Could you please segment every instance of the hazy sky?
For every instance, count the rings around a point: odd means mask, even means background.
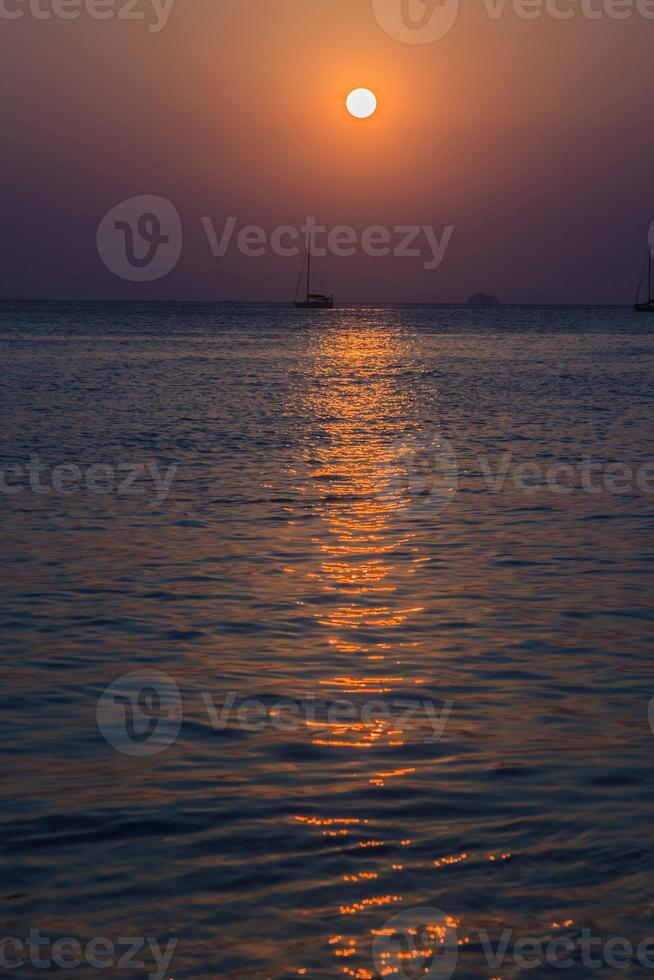
[[[0,0],[1,129],[3,154],[0,295],[6,298],[291,299],[302,260],[295,256],[248,257],[232,242],[223,258],[213,256],[203,218],[210,219],[219,238],[227,218],[270,232],[280,225],[300,226],[309,215],[325,226],[350,225],[360,234],[367,226],[382,225],[398,245],[394,226],[429,225],[439,240],[448,225],[454,229],[439,268],[424,268],[433,255],[422,236],[420,256],[331,255],[316,260],[316,285],[345,301],[458,301],[478,290],[495,292],[506,301],[632,302],[654,210],[654,128],[651,123],[653,22],[623,1],[624,21],[608,16],[610,0],[550,0],[550,8],[574,13],[570,19],[520,17],[512,1],[463,0],[451,31],[431,43],[408,43],[385,32],[369,0],[176,0],[165,23],[160,0],[129,0],[143,20],[93,18],[84,5],[78,19],[42,18],[62,0]],[[96,235],[103,216],[121,201],[138,195],[157,195],[173,203],[181,218],[184,243],[178,263],[167,277],[131,283],[109,271],[97,252]],[[379,98],[379,112],[369,121],[355,121],[344,110],[345,95],[356,86],[370,86]],[[94,0],[107,13],[127,12],[126,0]],[[421,0],[413,0],[413,15],[430,14]],[[72,13],[77,0],[63,0]]]

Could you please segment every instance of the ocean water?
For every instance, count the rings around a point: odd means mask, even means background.
[[[652,394],[654,335],[650,319],[619,308],[354,307],[312,315],[277,306],[166,304],[4,304],[0,306],[3,420],[0,444],[3,600],[2,771],[4,788],[0,838],[7,853],[0,893],[0,938],[72,937],[85,952],[79,967],[44,944],[41,954],[61,975],[262,980],[403,977],[459,978],[654,975],[638,944],[654,933],[652,813],[654,750],[649,704],[654,691],[652,640],[653,507]],[[175,950],[159,973],[151,952],[118,962],[131,937]],[[26,951],[13,945],[3,975],[43,976]],[[113,944],[116,959],[100,971],[86,945],[101,936]],[[514,947],[528,937],[550,954],[554,938],[563,967]],[[603,945],[617,937],[633,944],[621,967],[613,964]],[[584,950],[584,929],[601,939],[592,967]],[[502,959],[488,962],[502,935],[509,937]]]

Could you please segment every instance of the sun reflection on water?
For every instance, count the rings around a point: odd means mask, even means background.
[[[412,635],[412,620],[424,607],[411,601],[411,582],[419,563],[425,561],[417,536],[406,519],[410,502],[394,475],[394,441],[401,436],[407,419],[415,419],[414,393],[401,385],[402,366],[411,355],[409,338],[389,330],[342,329],[314,335],[315,383],[307,397],[306,416],[318,424],[318,432],[307,439],[303,491],[321,520],[321,533],[313,539],[320,563],[310,574],[313,586],[325,599],[316,605],[315,620],[328,634],[327,642],[338,664],[347,662],[348,670],[328,670],[320,682],[328,697],[352,700],[383,699],[415,689],[417,698],[426,678],[417,675],[417,641]],[[369,830],[368,819],[344,820],[330,814],[322,818],[297,817],[309,830],[326,836],[343,849],[341,882],[358,894],[345,894],[333,913],[348,920],[362,920],[359,934],[335,935],[329,941],[345,975],[360,978],[373,977],[371,947],[375,923],[384,922],[403,901],[403,895],[391,882],[404,871],[406,861],[399,855],[412,845],[407,838],[386,839]],[[357,761],[356,778],[376,792],[416,774],[418,765],[397,765],[383,754],[399,750],[411,736],[397,717],[359,717],[327,725],[309,735],[314,745],[353,752]],[[389,962],[383,973],[397,972]]]

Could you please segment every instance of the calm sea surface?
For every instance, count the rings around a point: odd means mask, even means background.
[[[592,968],[581,960],[582,930],[637,943],[654,933],[654,739],[647,716],[654,683],[652,636],[654,456],[652,444],[653,320],[615,308],[510,308],[478,312],[456,307],[359,307],[308,315],[279,305],[1,304],[3,415],[0,439],[3,603],[2,770],[4,798],[0,838],[8,853],[0,894],[0,937],[74,937],[83,947],[95,937],[179,940],[165,977],[269,980],[398,977],[489,978],[616,975],[615,967]],[[511,948],[524,937],[572,940],[567,969],[527,965]],[[144,966],[52,966],[67,977],[143,977],[157,972],[151,955]],[[503,963],[488,965],[483,938],[496,945],[505,929],[512,935]],[[633,955],[623,974],[654,977],[650,969]],[[1,975],[43,976],[24,953],[25,966]]]

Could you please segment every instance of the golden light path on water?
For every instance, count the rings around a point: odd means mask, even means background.
[[[411,638],[411,620],[423,607],[411,602],[411,580],[417,564],[427,559],[421,554],[417,536],[404,518],[411,503],[397,477],[396,440],[402,436],[404,420],[414,418],[413,393],[403,388],[398,376],[410,352],[406,335],[384,329],[329,329],[315,337],[314,367],[317,383],[306,404],[307,417],[322,420],[322,437],[307,448],[306,493],[322,488],[316,505],[323,531],[313,542],[320,555],[319,571],[310,573],[316,589],[330,602],[319,604],[314,616],[328,634],[328,643],[335,653],[353,665],[347,674],[329,673],[320,682],[328,699],[381,699],[414,687],[418,699],[424,679],[403,669],[409,655],[414,665],[418,641]],[[390,881],[405,866],[402,858],[390,859],[383,869],[366,861],[366,856],[395,843],[400,851],[409,847],[411,840],[386,841],[370,832],[367,818],[347,819],[327,811],[323,818],[296,817],[309,831],[340,840],[355,837],[357,847],[343,854],[343,898],[337,910],[345,928],[328,939],[343,974],[364,980],[375,976],[370,951],[375,932],[368,925],[358,931],[351,928],[358,915],[378,909],[382,924],[404,900]],[[359,761],[359,779],[378,789],[416,773],[416,767],[379,763],[379,749],[399,749],[410,735],[395,716],[362,717],[358,712],[356,718],[319,726],[311,737],[314,744],[353,751]],[[381,975],[393,975],[406,955],[400,944],[382,965]],[[375,890],[353,897],[352,886],[373,883]],[[436,924],[429,940],[443,941],[442,927]],[[366,761],[372,748],[375,760]],[[389,879],[388,888],[379,878]]]
[[[397,558],[400,550],[419,558],[415,535],[402,527],[402,511],[409,503],[393,485],[393,445],[379,419],[403,417],[407,395],[394,383],[392,370],[405,352],[397,350],[398,337],[387,331],[332,331],[318,338],[317,375],[326,374],[326,382],[309,407],[310,415],[324,418],[324,438],[314,447],[309,469],[309,480],[329,488],[316,505],[325,531],[314,542],[322,557],[317,586],[335,599],[326,615],[317,613],[319,623],[329,631],[329,644],[360,667],[352,676],[329,676],[320,683],[333,694],[384,695],[407,681],[401,669],[406,647],[417,644],[398,634],[412,614],[423,608],[406,602],[406,590],[398,588],[398,579],[412,575],[411,562]],[[402,744],[404,733],[386,719],[367,722],[345,723],[333,732],[339,743],[358,747],[384,740],[393,745]]]

